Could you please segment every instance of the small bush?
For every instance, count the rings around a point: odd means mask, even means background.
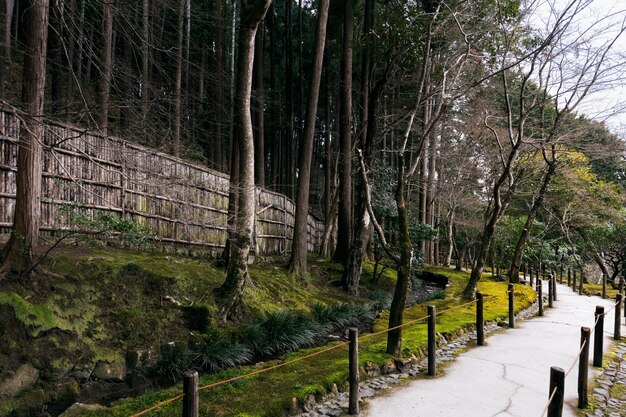
[[[441,289],[439,289],[434,291],[425,293],[419,294],[416,299],[416,303],[424,303],[433,300],[440,299],[444,299],[446,295],[445,290]]]
[[[193,368],[193,357],[185,347],[181,345],[176,344],[174,345],[166,345],[161,348],[161,354],[159,359],[152,368],[151,370],[154,375],[160,377],[168,378],[175,382],[183,376],[185,372]]]
[[[209,329],[210,320],[208,307],[204,306],[189,306],[187,307],[181,307],[182,312],[187,324],[188,329],[192,331],[198,331],[202,333],[207,333]]]
[[[269,314],[261,319],[256,323],[245,327],[242,332],[242,337],[243,343],[247,344],[255,353],[268,356],[281,352],[290,352],[313,344],[320,330],[319,325],[304,314],[285,310],[280,310]]]
[[[374,318],[374,313],[370,307],[361,304],[351,303],[345,303],[330,307],[317,303],[313,308],[313,315],[315,320],[322,328],[325,332],[331,332],[343,329],[349,326],[354,326],[360,323]]]
[[[392,300],[392,295],[388,291],[382,290],[376,290],[366,295],[370,300],[374,301],[373,309],[377,311],[390,308]]]
[[[238,343],[231,342],[219,331],[215,329],[210,329],[207,333],[200,336],[192,343],[193,359],[194,365],[202,369],[210,371],[216,371],[227,368],[238,366],[248,362],[252,359],[252,351],[248,346]]]

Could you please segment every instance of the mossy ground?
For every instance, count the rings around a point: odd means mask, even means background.
[[[280,416],[291,406],[293,397],[301,401],[308,395],[320,395],[328,391],[333,384],[344,387],[347,375],[347,347],[343,347],[288,366],[201,393],[201,414],[220,416]],[[182,389],[178,386],[167,390],[151,392],[140,397],[123,401],[105,412],[101,412],[98,416],[127,416],[179,394]],[[508,315],[506,283],[489,281],[486,276],[484,282],[479,283],[479,289],[487,297],[485,301],[485,320],[502,320]],[[460,329],[472,327],[475,321],[475,304],[437,315],[437,331],[445,335]],[[433,271],[447,275],[451,280],[445,299],[430,301],[441,311],[463,304],[460,294],[469,278],[468,273],[433,267]],[[326,347],[306,349],[286,355],[281,359],[253,366],[240,368],[201,377],[200,386],[251,372],[318,351]],[[386,334],[360,340],[360,364],[365,365],[367,361],[380,364],[391,358],[385,352]],[[403,355],[421,354],[426,346],[426,323],[419,323],[404,329]],[[535,301],[535,293],[529,287],[515,286],[516,311],[526,308]],[[418,304],[406,309],[405,321],[426,316],[426,306]],[[150,416],[167,416],[180,414],[180,401],[151,413]],[[374,324],[374,330],[386,329],[388,316],[383,314]]]

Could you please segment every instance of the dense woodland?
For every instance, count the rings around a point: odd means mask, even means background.
[[[298,203],[289,271],[304,285],[307,279],[306,215],[312,211],[325,221],[323,253],[343,265],[343,289],[350,294],[358,294],[363,258],[394,267],[399,272],[389,318],[390,327],[401,324],[411,277],[421,263],[471,268],[473,274],[463,295],[472,300],[480,275],[489,265],[514,283],[531,270],[561,269],[591,279],[594,264],[605,283],[617,284],[626,265],[624,142],[604,124],[576,112],[583,99],[618,82],[625,63],[615,50],[624,39],[624,11],[611,11],[598,20],[580,19],[595,2],[570,0],[549,8],[546,2],[506,0],[444,1],[243,0],[239,2],[175,0],[6,0],[1,12],[0,93],[3,108],[15,110],[23,120],[18,164],[15,227],[1,255],[3,276],[24,279],[36,272],[42,249],[38,248],[38,204],[41,173],[41,124],[48,120],[60,121],[145,144],[230,174],[229,240],[222,260],[228,264],[227,279],[219,290],[222,321],[240,319],[254,216],[254,186],[260,186],[287,195]],[[387,351],[400,353],[401,329],[389,333]]]

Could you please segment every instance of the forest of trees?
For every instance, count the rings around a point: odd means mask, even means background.
[[[310,209],[326,222],[322,253],[343,265],[343,289],[357,295],[364,258],[391,264],[399,273],[388,320],[391,328],[401,324],[411,278],[421,263],[466,266],[473,271],[464,295],[472,300],[481,274],[489,264],[517,283],[521,270],[561,268],[580,274],[585,264],[596,263],[606,282],[615,283],[626,266],[624,142],[603,123],[576,112],[587,96],[617,83],[625,63],[614,50],[623,37],[625,12],[610,11],[605,18],[582,19],[592,2],[579,0],[557,2],[508,0],[336,1],[207,0],[7,0],[1,10],[0,95],[3,107],[17,112],[22,120],[18,166],[15,226],[2,255],[1,274],[25,277],[33,273],[37,252],[42,143],[41,126],[45,120],[62,121],[135,141],[230,174],[229,239],[223,258],[228,264],[227,278],[220,289],[222,321],[240,318],[254,218],[254,187],[259,186],[282,193],[298,202],[289,271],[306,282],[307,267],[306,220]],[[394,355],[401,351],[401,328],[389,333],[387,350]]]

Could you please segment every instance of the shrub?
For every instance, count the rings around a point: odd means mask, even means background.
[[[437,290],[420,294],[416,297],[416,303],[424,303],[430,301],[430,300],[441,299],[445,298],[446,294],[445,295],[445,290],[441,289],[437,289]]]
[[[370,300],[374,301],[373,309],[377,311],[390,308],[392,300],[392,295],[388,291],[382,290],[375,290],[375,291],[368,293],[367,296]]]
[[[351,303],[345,303],[329,307],[319,303],[314,305],[313,310],[313,315],[315,320],[322,328],[325,332],[331,332],[343,329],[349,326],[354,326],[364,321],[370,320],[374,318],[374,313],[370,307],[361,304]]]
[[[242,331],[242,337],[243,343],[247,344],[255,353],[262,355],[272,355],[281,352],[290,352],[313,344],[320,329],[318,324],[302,313],[280,310],[269,314],[261,319],[256,323],[245,327]]]
[[[181,345],[176,344],[172,345],[166,345],[161,348],[161,353],[160,357],[151,370],[155,376],[169,378],[173,381],[180,379],[184,374],[187,371],[193,368],[193,357],[187,349]]]
[[[228,340],[223,333],[216,329],[210,329],[207,333],[200,336],[192,343],[193,361],[195,366],[210,371],[216,371],[227,368],[238,366],[250,361],[252,358],[252,351],[248,346]]]

